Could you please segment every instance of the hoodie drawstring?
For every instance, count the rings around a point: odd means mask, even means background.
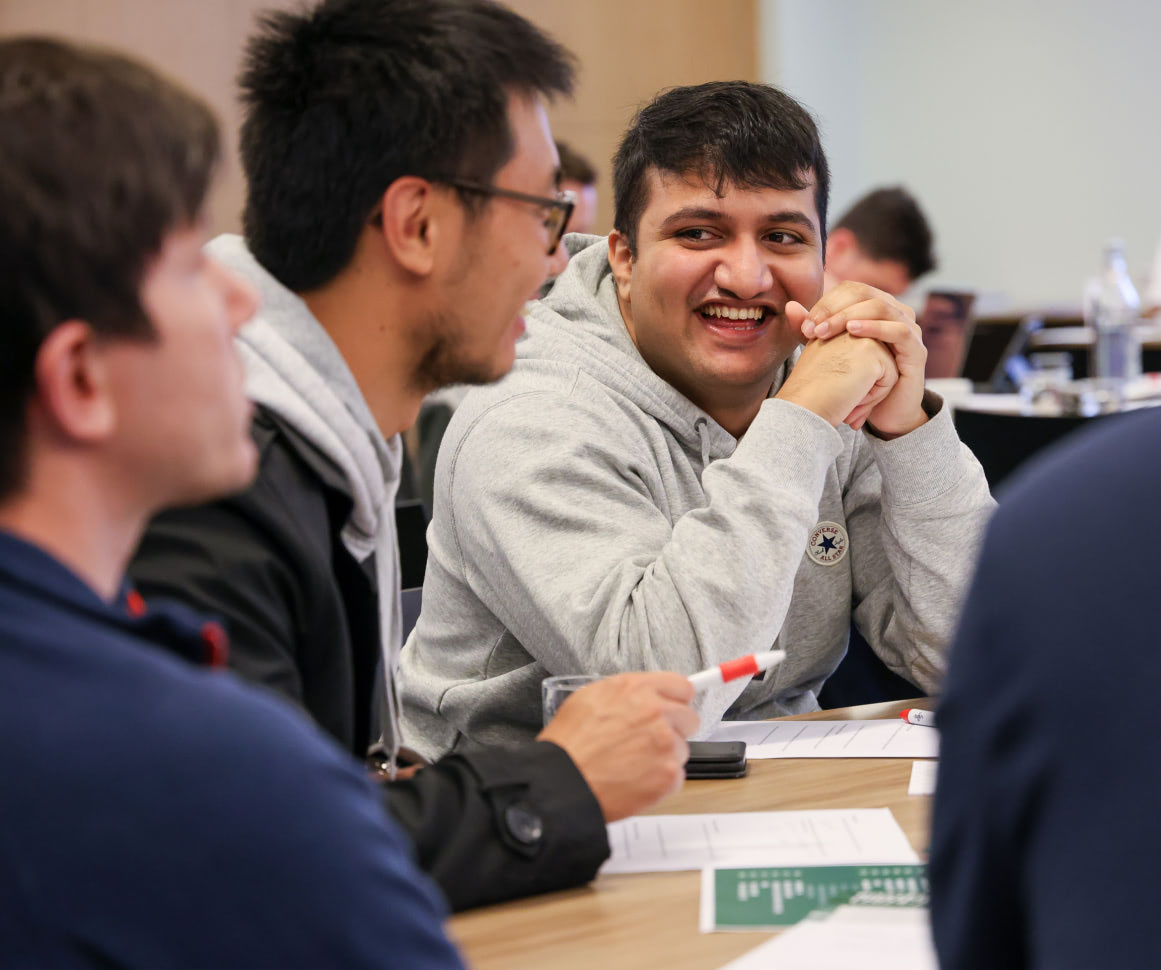
[[[703,470],[710,463],[710,446],[708,422],[704,417],[699,417],[695,422],[695,430],[698,432],[700,441],[702,466]]]

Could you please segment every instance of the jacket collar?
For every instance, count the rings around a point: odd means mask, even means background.
[[[38,600],[53,611],[77,616],[148,643],[193,663],[221,667],[225,665],[229,641],[222,626],[177,602],[158,600],[149,604],[125,581],[113,602],[108,602],[72,571],[41,548],[7,531],[0,529],[0,585],[18,591],[27,598]]]

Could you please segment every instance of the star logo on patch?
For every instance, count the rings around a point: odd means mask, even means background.
[[[811,560],[817,564],[827,566],[835,565],[845,557],[849,546],[849,537],[844,527],[838,523],[827,521],[821,521],[812,530],[808,539],[807,552]]]

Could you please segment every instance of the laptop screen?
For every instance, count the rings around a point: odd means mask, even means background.
[[[976,295],[970,292],[942,290],[929,293],[918,321],[923,333],[923,340],[928,353],[925,371],[925,378],[942,378],[959,377],[968,355],[969,344],[975,345],[972,340],[974,320],[971,313]]]

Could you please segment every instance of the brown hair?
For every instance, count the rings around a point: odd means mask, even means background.
[[[840,219],[833,228],[846,228],[854,235],[863,251],[873,260],[888,260],[903,263],[912,282],[936,267],[936,261],[933,251],[933,237],[929,224],[915,199],[901,186],[873,190],[855,203]]]
[[[139,300],[140,285],[150,259],[158,252],[168,230],[194,222],[200,214],[219,152],[218,124],[205,104],[145,66],[108,50],[76,46],[48,38],[0,39],[0,276],[0,500],[23,483],[26,409],[33,390],[36,355],[43,340],[60,322],[82,318],[101,336],[149,339],[154,333]]]

